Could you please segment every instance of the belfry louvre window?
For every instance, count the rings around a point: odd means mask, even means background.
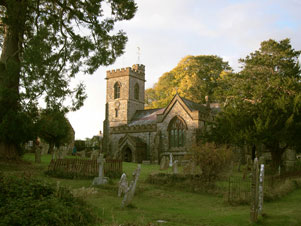
[[[139,100],[139,85],[136,83],[134,87],[134,98],[137,100]]]
[[[183,147],[185,144],[185,134],[187,127],[184,121],[180,118],[176,116],[176,117],[172,119],[170,123],[168,128],[169,132],[169,146],[172,147]]]
[[[114,85],[114,99],[120,98],[120,85],[117,81]]]

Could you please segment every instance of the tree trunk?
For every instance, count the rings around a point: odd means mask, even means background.
[[[48,154],[52,154],[53,152],[54,147],[54,143],[49,143]]]
[[[273,149],[270,149],[272,160],[272,167],[275,172],[278,170],[279,166],[281,166],[282,160],[282,154],[284,153],[285,149],[282,149],[278,147],[277,147]]]
[[[12,144],[7,144],[3,142],[1,142],[0,145],[0,159],[5,160],[11,160],[15,161],[19,159],[19,155],[18,154],[16,145]]]
[[[17,116],[20,109],[19,89],[20,81],[20,74],[21,66],[20,62],[21,44],[23,37],[25,23],[26,5],[26,1],[22,0],[11,1],[11,0],[5,3],[7,19],[7,24],[4,24],[4,30],[2,50],[0,61],[0,126],[2,133],[0,136],[0,158],[9,159],[18,159],[18,153],[17,148],[19,144],[16,141],[14,134],[9,134],[9,131],[19,130],[15,125],[14,116]]]

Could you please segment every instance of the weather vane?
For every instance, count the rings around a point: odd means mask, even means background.
[[[137,53],[138,59],[137,60],[137,64],[140,64],[140,58],[141,52],[140,51],[140,47],[137,47]]]

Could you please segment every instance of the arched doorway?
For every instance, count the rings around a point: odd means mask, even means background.
[[[128,147],[127,146],[124,150],[123,155],[123,161],[128,162],[132,162],[132,152],[130,148]]]

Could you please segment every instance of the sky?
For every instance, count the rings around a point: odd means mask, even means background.
[[[90,138],[99,134],[99,131],[103,131],[103,121],[105,117],[106,87],[106,71],[119,68],[129,67],[136,63],[144,64],[146,68],[146,88],[152,88],[162,74],[173,69],[182,58],[188,55],[216,55],[229,62],[230,66],[236,71],[240,70],[238,59],[244,58],[252,52],[259,49],[261,42],[270,39],[279,41],[286,38],[290,38],[292,46],[295,50],[301,50],[301,0],[136,0],[138,10],[133,20],[119,22],[114,29],[126,31],[128,38],[125,54],[118,58],[114,64],[107,67],[101,67],[92,75],[78,75],[77,81],[82,81],[86,86],[86,92],[88,96],[82,108],[75,112],[70,112],[67,116],[75,131],[75,139],[82,139]]]

